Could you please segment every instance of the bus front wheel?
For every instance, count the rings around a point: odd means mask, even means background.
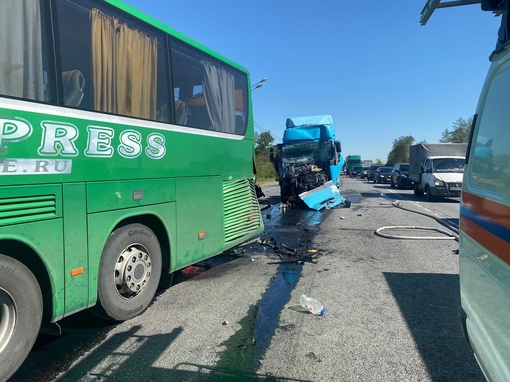
[[[23,263],[9,257],[0,254],[0,381],[7,380],[21,365],[30,351],[37,337],[41,323],[43,310],[43,300],[39,285],[34,275]]]
[[[141,224],[131,224],[119,228],[112,232],[104,247],[99,267],[98,284],[98,304],[94,307],[93,312],[104,319],[116,321],[124,321],[139,315],[148,307],[155,295],[161,275],[162,265],[162,256],[160,244],[154,232],[149,228]]]

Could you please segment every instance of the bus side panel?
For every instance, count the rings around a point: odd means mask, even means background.
[[[88,279],[89,269],[87,255],[88,251],[86,234],[87,230],[86,219],[86,191],[84,182],[76,184],[63,184],[63,190],[64,236],[65,262],[65,314],[68,315],[73,313],[86,307],[88,303]]]
[[[223,219],[222,202],[223,198],[222,189],[222,182],[219,176],[218,177],[178,179],[176,188],[177,196],[177,219],[179,223],[177,229],[177,269],[222,252],[224,248]],[[204,233],[205,237],[201,237],[199,233]]]
[[[165,227],[170,243],[169,242],[170,253],[164,253],[161,255],[170,257],[170,266],[171,270],[175,269],[176,259],[176,250],[175,246],[176,230],[176,207],[174,202],[165,203],[135,208],[124,209],[113,211],[89,214],[87,218],[88,228],[89,266],[90,271],[89,276],[89,306],[95,305],[97,298],[97,288],[99,264],[104,246],[110,234],[116,225],[127,219],[133,222],[139,216],[151,216],[161,221]]]
[[[40,284],[43,296],[47,297],[51,296],[52,309],[51,320],[53,322],[61,319],[64,313],[64,262],[62,228],[62,219],[55,219],[45,221],[2,227],[0,227],[0,240],[12,240],[17,241],[31,248],[41,260],[45,269],[35,269],[31,267],[35,262],[29,257],[35,255],[26,253],[15,254],[13,257],[19,259],[29,267],[36,277]],[[41,283],[44,271],[48,273],[50,286]],[[44,289],[50,287],[50,291]],[[4,252],[1,247],[0,252]]]
[[[45,298],[45,303],[51,302],[52,308],[51,321],[61,319],[64,312],[64,267],[62,205],[62,185],[48,184],[29,187],[23,186],[0,186],[0,207],[3,212],[0,218],[0,241],[4,241],[0,246],[0,252],[11,256],[21,261],[29,267],[38,280]],[[18,242],[30,249],[24,250],[12,246],[11,242]],[[40,264],[35,258],[40,259]]]
[[[92,213],[141,206],[146,205],[150,205],[175,201],[175,179],[166,179],[154,180],[147,179],[143,180],[120,181],[104,182],[87,183],[87,212]]]

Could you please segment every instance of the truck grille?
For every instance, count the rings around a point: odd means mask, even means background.
[[[223,184],[225,239],[226,244],[234,241],[256,230],[261,225],[261,219],[260,210],[256,195],[254,182],[246,179],[235,181],[225,181]]]

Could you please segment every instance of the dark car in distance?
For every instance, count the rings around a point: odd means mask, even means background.
[[[351,177],[355,177],[360,175],[362,172],[363,171],[363,167],[361,166],[353,166],[351,169]]]
[[[360,175],[360,178],[363,179],[367,178],[368,176],[368,174],[369,166],[364,166]]]
[[[367,181],[369,182],[374,180],[375,173],[377,169],[378,168],[382,166],[380,165],[371,165],[368,170],[367,173]]]
[[[381,183],[390,183],[391,181],[391,173],[393,169],[392,167],[379,167],[376,171],[374,178],[374,182]]]
[[[391,187],[396,187],[400,189],[403,188],[412,188],[413,182],[409,178],[409,163],[397,163],[394,167],[391,174]]]

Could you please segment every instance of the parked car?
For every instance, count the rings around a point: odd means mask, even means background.
[[[379,167],[376,171],[374,179],[374,184],[375,182],[380,183],[390,183],[391,181],[391,173],[393,169],[392,167]]]
[[[360,174],[360,178],[363,179],[367,178],[368,174],[369,166],[364,166]]]
[[[381,165],[374,165],[370,166],[367,172],[367,181],[371,182],[370,181],[372,180],[373,182],[375,175],[375,171],[376,173],[377,168],[381,167]]]
[[[409,178],[409,163],[397,163],[394,167],[391,173],[391,187],[396,187],[400,189],[403,188],[410,188],[413,186],[413,182]]]

